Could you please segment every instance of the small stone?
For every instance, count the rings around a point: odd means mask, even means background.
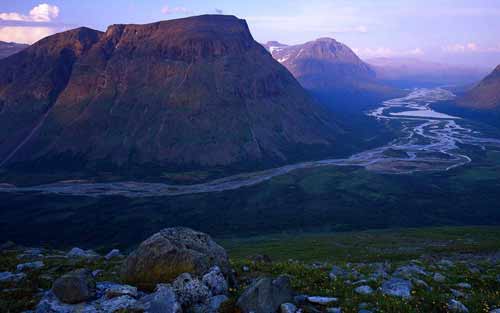
[[[374,292],[372,288],[371,287],[367,285],[362,285],[364,286],[360,286],[355,289],[355,292],[362,295],[369,295],[373,293]]]
[[[498,309],[494,309],[489,312],[490,313],[500,313],[500,308],[496,308]]]
[[[243,266],[242,268],[243,272],[249,272],[250,270],[251,269],[247,266]]]
[[[125,295],[120,296],[111,298],[110,299],[106,298],[100,301],[99,305],[102,312],[133,312],[133,310],[127,311],[133,308],[137,304],[137,300],[131,296]]]
[[[328,313],[340,313],[342,312],[341,308],[335,307],[330,307],[332,308],[327,308],[326,311]]]
[[[332,297],[311,296],[310,296],[306,298],[310,303],[322,305],[327,305],[338,301],[338,298]]]
[[[348,271],[347,271],[342,268],[338,266],[333,266],[329,274],[330,279],[335,280],[339,278],[346,278],[348,275]]]
[[[413,281],[413,282],[416,286],[428,289],[429,287],[429,285],[424,281],[420,279],[416,279],[414,280]]]
[[[382,284],[381,289],[382,293],[393,296],[409,299],[411,296],[412,285],[410,281],[398,278],[392,278]]]
[[[463,283],[459,283],[455,285],[458,287],[464,289],[470,289],[472,288],[471,284],[462,282]]]
[[[227,294],[228,289],[228,284],[222,272],[218,266],[214,266],[202,277],[202,281],[209,289],[213,295]]]
[[[225,295],[217,295],[209,299],[208,304],[209,313],[210,312],[218,312],[221,305],[225,302],[229,300],[229,298]]]
[[[263,277],[259,278],[246,289],[244,291],[238,299],[236,305],[244,313],[254,312],[255,313],[263,313],[276,312],[282,303],[290,302],[293,298],[293,293],[291,286],[290,279],[286,276],[280,276],[274,280],[268,277]]]
[[[62,276],[55,281],[52,288],[52,291],[61,302],[70,304],[74,304],[87,301],[95,297],[96,293],[96,285],[91,274],[91,270],[79,269],[68,273]]]
[[[118,258],[123,257],[123,256],[120,251],[121,250],[116,249],[112,249],[109,253],[105,255],[105,259],[108,260],[115,258]]]
[[[138,292],[136,287],[131,286],[127,285],[123,285],[112,283],[110,283],[105,289],[105,296],[109,299],[116,298],[114,297],[128,296],[133,298],[137,298],[138,296]],[[102,289],[100,288],[99,287],[99,283],[97,288]]]
[[[446,280],[445,276],[439,273],[435,273],[433,276],[433,280],[436,282],[440,283],[444,283]]]
[[[102,275],[105,272],[102,270],[99,269],[92,271],[92,275],[95,279],[96,278]]]
[[[374,312],[366,309],[362,309],[357,312],[359,313],[372,313]]]
[[[191,306],[195,304],[204,302],[211,296],[209,288],[205,285],[197,278],[193,278],[189,273],[184,273],[179,275],[172,284],[172,287],[176,295],[179,302],[183,307],[187,307]]]
[[[461,298],[465,296],[466,295],[462,292],[458,290],[452,289],[450,289],[450,291],[454,297],[459,298]]]
[[[44,267],[44,263],[41,261],[36,261],[34,262],[30,262],[17,265],[16,269],[18,270],[16,271],[33,270],[39,269],[43,267]]]
[[[284,303],[280,305],[280,312],[283,313],[295,313],[297,309],[297,308],[294,304],[290,303]]]
[[[136,306],[132,308],[137,310],[136,311],[140,312],[151,313],[182,313],[181,305],[177,301],[175,293],[169,285],[162,284],[158,284],[154,292],[154,293],[145,296],[140,299]]]
[[[76,247],[74,247],[68,252],[66,256],[69,258],[94,258],[98,257],[98,254],[91,250],[84,250],[80,248]]]
[[[427,276],[428,274],[423,267],[414,264],[410,264],[410,265],[401,266],[394,272],[393,276],[409,279],[414,277],[415,276],[419,275],[423,276]]]
[[[453,299],[448,302],[448,310],[453,313],[468,313],[469,311],[465,305],[464,305],[460,302],[456,300]]]
[[[307,295],[296,295],[294,298],[294,302],[298,304],[302,304],[306,302],[307,300]]]
[[[23,273],[19,273],[15,274],[10,272],[0,272],[0,282],[18,282],[25,278],[26,276],[27,275]]]

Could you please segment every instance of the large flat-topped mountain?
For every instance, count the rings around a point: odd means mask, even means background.
[[[232,16],[207,15],[143,25],[111,25],[104,34],[84,27],[48,37],[17,54],[0,61],[0,125],[0,162],[5,168],[33,164],[60,167],[71,166],[82,167],[127,168],[133,166],[176,169],[225,166],[252,166],[269,162],[284,163],[316,154],[334,151],[336,138],[339,131],[330,115],[314,103],[290,73],[270,56],[262,46],[253,40],[245,21]]]
[[[495,70],[485,78],[478,84],[463,96],[458,99],[458,104],[462,106],[474,109],[488,110],[489,109],[500,109],[500,65],[495,68]]]

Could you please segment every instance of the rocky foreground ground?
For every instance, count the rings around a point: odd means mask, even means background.
[[[148,238],[126,257],[116,249],[102,256],[92,251],[75,248],[68,251],[21,247],[11,243],[5,243],[0,248],[0,312],[72,313],[129,312],[168,313],[192,312],[201,313],[224,312],[260,313],[337,312],[477,312],[500,313],[500,252],[483,254],[454,253],[445,257],[425,255],[410,261],[399,261],[342,263],[300,262],[293,259],[283,262],[273,262],[266,254],[230,261],[225,250],[205,234],[185,228],[168,228]]]

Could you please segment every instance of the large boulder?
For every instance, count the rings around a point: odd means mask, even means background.
[[[122,270],[122,275],[125,282],[138,287],[143,290],[153,290],[157,284],[171,282],[182,273],[190,273],[196,275],[201,275],[205,273],[213,266],[218,266],[226,276],[229,272],[229,261],[225,250],[211,239],[209,235],[186,228],[179,228],[167,228],[155,234],[140,244],[140,246],[128,256],[124,263]]]
[[[86,269],[80,269],[68,273],[62,276],[55,281],[52,288],[54,294],[62,303],[74,304],[87,301],[93,299],[96,295],[96,284],[93,278],[91,271]]]
[[[285,276],[281,276],[276,279],[265,277],[260,278],[247,288],[239,298],[236,304],[244,313],[254,312],[255,313],[266,313],[275,312],[279,309],[281,304],[293,301],[293,293],[289,278]]]

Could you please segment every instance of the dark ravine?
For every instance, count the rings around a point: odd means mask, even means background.
[[[286,69],[273,59],[252,37],[245,21],[232,16],[205,15],[144,25],[112,25],[104,33],[84,27],[47,37],[19,53],[0,61],[0,124],[4,125],[0,131],[0,163],[6,169],[66,169],[70,172],[76,169],[90,169],[98,171],[125,171],[131,168],[154,171],[244,166],[261,167],[267,164],[280,164],[337,152],[338,137],[343,133],[330,113],[315,102]]]

